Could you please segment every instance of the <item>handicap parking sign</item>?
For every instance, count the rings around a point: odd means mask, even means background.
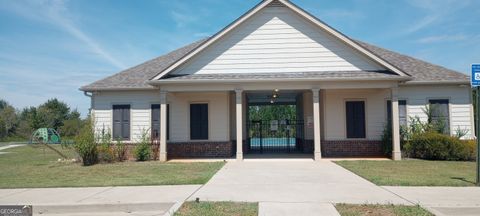
[[[471,81],[471,86],[474,87],[480,86],[480,64],[472,64],[472,68]]]

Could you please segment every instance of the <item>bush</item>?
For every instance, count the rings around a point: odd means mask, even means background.
[[[111,139],[111,135],[108,133],[104,134],[102,134],[99,138],[100,144],[98,147],[98,158],[100,162],[110,163],[114,161],[115,157],[115,155],[112,146]]]
[[[135,147],[134,154],[137,161],[146,161],[150,159],[151,155],[151,150],[149,141],[150,141],[148,134],[149,133],[143,133],[141,140],[141,142]]]
[[[125,144],[119,140],[117,140],[114,148],[115,158],[117,161],[121,162],[127,159],[127,148]]]
[[[74,148],[75,150],[81,158],[84,166],[88,166],[93,165],[97,162],[98,158],[98,154],[94,131],[93,127],[93,123],[91,120],[87,120],[86,124],[81,129],[79,134],[75,137],[75,141]]]
[[[392,127],[388,124],[387,123],[384,127],[384,129],[381,136],[381,140],[383,149],[385,155],[391,156],[391,154],[393,149],[392,138]],[[403,151],[403,149],[406,141],[405,140],[405,139],[408,135],[408,128],[403,126],[400,126],[400,146]]]
[[[405,154],[409,157],[425,159],[430,160],[470,160],[474,159],[475,155],[475,145],[471,145],[472,141],[462,141],[456,137],[452,137],[447,135],[434,132],[428,132],[426,133],[422,133],[414,134],[405,146]]]

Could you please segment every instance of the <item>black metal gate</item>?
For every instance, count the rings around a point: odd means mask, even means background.
[[[303,146],[305,141],[304,136],[304,122],[300,120],[261,120],[257,121],[251,121],[247,123],[248,138],[247,141],[247,149],[248,153],[298,153],[303,152]]]

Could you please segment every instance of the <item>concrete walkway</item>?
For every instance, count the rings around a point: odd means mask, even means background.
[[[0,147],[0,151],[5,150],[10,148],[21,147],[19,146],[23,146],[26,144],[9,144],[11,145],[2,146]],[[4,153],[8,153],[6,152],[0,152],[0,154]]]
[[[181,186],[146,186],[124,187],[98,187],[76,188],[54,188],[32,189],[4,189],[0,190],[0,205],[33,205],[34,214],[49,215],[153,215],[161,215],[168,214],[172,210],[177,208],[182,204],[184,200],[198,189],[202,185],[183,185]]]
[[[411,205],[413,204],[400,197],[368,181],[329,161],[315,162],[286,162],[276,161],[274,162],[234,162],[228,163],[205,185],[190,198],[193,200],[197,197],[202,200],[215,201],[221,201],[228,200],[232,201],[259,202],[304,203],[342,203],[363,204],[367,203],[400,204]]]
[[[372,203],[413,205],[414,204],[368,181],[329,161],[316,162],[306,161],[268,161],[256,161],[234,162],[227,163],[211,180],[193,195],[190,199],[200,198],[200,200],[209,201],[259,202],[259,216],[269,216],[296,215],[301,216],[316,215],[335,216],[339,215],[333,204],[338,203],[346,203],[359,204]]]
[[[440,216],[444,215],[447,216],[476,216],[480,215],[480,187],[389,187],[384,188],[414,203],[416,203],[427,209],[436,215]]]

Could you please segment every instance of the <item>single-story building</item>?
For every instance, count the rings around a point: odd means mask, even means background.
[[[419,117],[423,122],[428,118],[423,109],[430,104],[436,104],[441,110],[436,118],[443,118],[446,123],[447,132],[453,135],[456,130],[467,131],[465,138],[473,138],[474,124],[471,90],[467,75],[436,65],[350,38],[300,8],[288,0],[264,0],[249,11],[213,36],[191,44],[81,88],[91,99],[91,109],[97,131],[109,131],[114,138],[133,143],[138,142],[144,132],[149,131],[160,143],[160,161],[181,157],[235,157],[241,161],[245,154],[276,152],[309,154],[317,160],[323,157],[376,156],[383,154],[381,137],[386,125],[390,122],[392,129],[392,157],[396,160],[401,159],[400,138],[400,126],[409,124],[409,117]],[[251,119],[248,114],[253,106],[292,105],[296,110],[294,119]]]

